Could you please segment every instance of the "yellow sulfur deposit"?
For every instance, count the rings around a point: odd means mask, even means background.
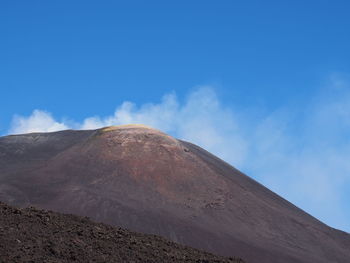
[[[114,131],[114,130],[130,128],[141,128],[154,129],[150,127],[142,124],[126,124],[124,125],[119,125],[106,127],[101,130],[103,132]]]

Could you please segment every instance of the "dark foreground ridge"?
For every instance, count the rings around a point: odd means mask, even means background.
[[[38,210],[32,207],[23,209],[12,207],[0,202],[0,262],[31,262],[35,263],[46,262],[128,262],[224,262],[244,263],[242,260],[217,256],[175,243],[154,235],[149,235],[132,232],[124,229],[94,222],[85,217],[57,213],[44,210]]]

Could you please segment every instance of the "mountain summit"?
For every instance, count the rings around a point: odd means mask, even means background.
[[[198,146],[174,138],[160,131],[141,125],[124,125],[84,131],[69,130],[51,133],[37,133],[0,137],[0,200],[9,204],[24,207],[30,205],[45,209],[86,216],[98,221],[126,228],[135,231],[160,235],[180,243],[226,256],[238,256],[252,263],[277,263],[350,262],[350,235],[329,227],[282,198],[228,164]]]

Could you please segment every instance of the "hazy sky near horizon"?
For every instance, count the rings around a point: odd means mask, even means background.
[[[52,131],[70,128],[80,129],[127,123],[143,123],[156,127],[177,137],[194,142],[211,151],[308,212],[330,225],[350,232],[350,1],[302,1],[194,1],[37,1],[0,1],[0,135],[37,131]]]

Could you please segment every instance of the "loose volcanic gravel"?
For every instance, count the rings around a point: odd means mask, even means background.
[[[87,218],[71,215],[61,214],[50,211],[39,210],[32,207],[23,209],[12,207],[0,202],[0,262],[24,262],[37,263],[44,262],[48,263],[61,262],[172,262],[228,262],[243,263],[242,259],[225,258],[171,242],[161,237],[132,232],[124,229],[93,222]]]

